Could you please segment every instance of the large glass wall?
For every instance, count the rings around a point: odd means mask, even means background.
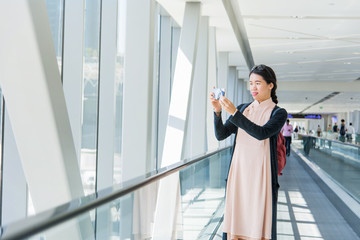
[[[81,110],[75,110],[81,117],[81,126],[71,126],[75,132],[81,133],[81,147],[79,159],[79,163],[85,194],[90,194],[96,192],[96,175],[99,127],[99,82],[103,80],[99,74],[101,50],[100,46],[101,38],[101,0],[84,0],[84,12],[82,38],[79,42],[79,53],[83,53],[82,60],[78,60],[79,64],[73,67],[82,72],[83,76],[71,75],[64,66],[64,81],[82,83],[82,91],[78,90],[78,97],[82,97]],[[151,24],[149,36],[154,39],[145,39],[143,43],[155,44],[150,49],[155,51],[150,55],[151,75],[148,80],[153,102],[150,111],[152,124],[151,148],[151,159],[146,164],[146,170],[151,171],[159,167],[157,160],[162,157],[159,146],[164,144],[164,132],[167,125],[168,111],[171,95],[171,81],[174,71],[180,35],[180,28],[170,16],[154,1],[151,11]],[[123,89],[126,82],[134,79],[126,79],[124,68],[126,61],[126,29],[129,25],[126,21],[127,6],[128,0],[118,0],[113,3],[117,11],[117,31],[116,38],[117,49],[115,61],[115,79],[106,79],[106,81],[114,81],[115,104],[114,109],[114,121],[113,150],[114,154],[113,163],[113,183],[122,183],[123,163],[133,159],[122,159],[123,142],[127,140],[123,138],[123,115],[132,113],[123,113]],[[64,23],[65,5],[65,0],[46,0],[46,3],[54,46],[60,73],[62,74],[63,61],[68,58],[63,58],[63,51],[72,40],[79,40],[71,37],[72,31],[65,31],[70,29]],[[168,108],[160,113],[159,104],[164,101]],[[33,209],[30,195],[26,201],[29,210]],[[164,65],[160,63],[165,54],[167,58]],[[161,73],[167,71],[166,77],[161,78]],[[73,104],[79,104],[80,109],[80,99]],[[149,149],[139,149],[139,151],[146,151]],[[77,44],[71,46],[76,49]],[[2,114],[2,100],[0,106]],[[161,129],[162,138],[159,137]],[[140,108],[133,111],[141,111]]]

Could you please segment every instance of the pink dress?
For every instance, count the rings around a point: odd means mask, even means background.
[[[246,133],[243,129],[238,128],[236,143],[228,178],[226,194],[224,220],[223,231],[228,234],[228,239],[247,239],[251,240],[266,239],[271,239],[272,215],[272,200],[271,177],[270,142],[268,138],[260,141]],[[243,113],[249,120],[262,127],[270,118],[271,113],[275,105],[271,98],[260,103],[256,100],[246,108]]]

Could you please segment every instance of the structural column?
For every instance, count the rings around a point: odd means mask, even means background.
[[[161,16],[161,24],[160,47],[160,57],[159,61],[160,66],[159,79],[159,83],[158,118],[158,158],[161,159],[162,155],[165,137],[166,132],[167,120],[170,102],[171,84],[171,52],[172,54],[171,48],[172,44],[171,39],[172,35],[171,30],[171,17]]]
[[[182,27],[177,57],[174,77],[174,81],[172,89],[168,120],[165,139],[163,155],[161,165],[163,167],[168,166],[181,160],[183,153],[184,139],[184,135],[188,118],[189,101],[192,85],[197,49],[198,35],[200,19],[200,11],[201,3],[187,2],[185,6],[184,20]],[[176,215],[180,197],[179,180],[179,176],[177,172],[160,181],[155,216],[154,233],[153,235],[154,239],[172,239],[173,234],[175,234],[174,230]]]
[[[152,165],[151,161],[156,160],[151,157],[154,151],[153,131],[153,99],[154,77],[153,69],[154,65],[154,40],[155,2],[152,0],[132,0],[126,2],[126,44],[125,49],[123,97],[122,158],[122,181],[126,181],[142,175],[149,171]],[[122,198],[120,206],[122,218],[126,217],[127,221],[121,221],[120,232],[120,239],[132,238],[133,221],[138,223],[139,219],[132,219],[132,215],[133,208],[141,209],[139,205],[133,206],[134,199],[133,195]],[[147,204],[147,201],[142,201],[143,204]]]
[[[18,150],[16,144],[14,135],[12,129],[11,123],[5,105],[4,112],[5,116],[4,121],[4,140],[2,148],[3,148],[3,168],[2,185],[1,214],[2,212],[1,221],[1,225],[3,226],[16,221],[26,218],[28,210],[27,205],[28,196],[27,185]]]
[[[184,158],[188,158],[205,153],[207,150],[207,122],[206,118],[207,104],[209,100],[209,93],[207,90],[208,52],[208,39],[209,17],[201,17],[201,20],[199,32],[199,38],[194,73],[194,77],[191,94],[188,121],[185,137],[186,141]]]
[[[218,87],[221,88],[225,88],[226,93],[229,90],[228,87],[233,87],[228,85],[228,52],[219,52],[218,55]],[[227,145],[231,144],[230,138],[228,138],[225,140],[220,142],[220,146],[223,147],[227,146]],[[222,118],[224,122],[225,122],[229,115],[226,111],[222,109]],[[228,99],[233,102],[235,101],[232,99]]]
[[[234,104],[236,106],[240,104],[241,102],[238,101],[237,95],[237,84],[236,67],[232,67],[229,67],[228,74],[228,87],[226,95]]]
[[[232,66],[233,67],[228,67],[228,72],[227,97],[232,101],[235,106],[238,106],[241,102],[238,101],[238,85],[237,72],[236,67]],[[227,139],[227,146],[232,145],[235,135],[232,135],[231,137]]]
[[[152,132],[151,123],[152,117],[153,99],[152,95],[153,87],[153,72],[154,20],[153,11],[155,2],[146,0],[133,0],[127,2],[127,12],[126,41],[124,75],[125,76],[123,94],[123,143],[122,147],[123,163],[122,180],[125,181],[138,176],[145,174],[150,160],[152,142],[150,141]]]
[[[77,1],[66,1],[64,9],[64,34],[63,57],[63,69],[62,73],[63,81],[63,86],[72,133],[74,141],[75,149],[77,155],[78,161],[80,161],[81,147],[82,121],[82,110],[83,66],[83,44],[84,22],[84,0]]]
[[[358,133],[360,133],[360,111],[358,110],[356,110],[351,113],[351,117],[349,121],[349,124],[351,121],[354,128],[355,128],[355,132]]]
[[[0,61],[0,80],[7,106],[8,111],[23,167],[30,190],[36,212],[54,207],[83,195],[83,190],[65,100],[52,40],[45,2],[40,0],[32,1],[24,1],[16,0],[10,2],[6,1],[0,4],[0,15],[8,21],[3,21],[0,26],[0,30],[5,37],[0,39],[1,52]],[[21,58],[14,52],[15,48],[17,53],[21,53]]]
[[[219,87],[217,79],[217,60],[216,37],[216,31],[215,27],[210,27],[209,29],[208,52],[208,92],[212,91],[213,87]],[[207,126],[210,126],[207,128],[208,146],[208,151],[211,151],[216,149],[219,147],[219,143],[215,137],[214,124],[214,113],[213,108],[210,102],[208,100],[207,105]]]
[[[200,4],[191,2],[186,3],[184,20],[181,33],[179,47],[177,55],[176,66],[174,76],[174,82],[172,87],[171,100],[166,131],[163,155],[161,165],[163,167],[167,166],[180,160],[182,156],[184,135],[184,132],[186,124],[189,104],[189,97],[191,92],[197,48],[198,33],[200,18]]]
[[[117,47],[117,0],[108,0],[106,1],[102,1],[101,12],[101,40],[100,69],[99,92],[99,103],[98,136],[97,172],[97,191],[112,186],[113,182],[114,145],[115,119],[115,67]]]
[[[244,80],[245,79],[239,79],[240,82],[242,82],[243,102],[245,103],[252,102],[253,100],[252,96],[250,95],[249,88],[249,82]]]
[[[237,100],[238,104],[241,104],[247,102],[243,100],[245,100],[245,98],[244,93],[245,95],[244,86],[244,81],[245,80],[236,78],[236,86],[237,96]]]
[[[113,186],[114,168],[114,150],[115,114],[115,67],[117,47],[117,21],[118,5],[117,0],[101,1],[101,23],[100,50],[101,48],[100,61],[99,100],[98,121],[98,142],[96,172],[96,190],[98,191]],[[111,213],[111,205],[106,205],[101,208],[97,209],[96,219],[97,235],[97,239],[106,239],[111,238],[111,230],[112,226]]]

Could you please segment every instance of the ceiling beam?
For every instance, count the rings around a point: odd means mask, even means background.
[[[224,7],[226,11],[231,24],[235,35],[239,44],[245,60],[249,70],[255,65],[254,62],[251,50],[246,32],[245,26],[242,18],[238,4],[236,0],[222,0]]]
[[[301,111],[298,113],[304,113],[305,111],[318,104],[326,101],[331,98],[332,98],[340,93],[341,92],[333,92],[331,93],[318,101],[312,104],[305,108]]]
[[[318,82],[312,81],[279,81],[278,83],[277,90],[280,91],[306,91],[308,92],[313,91],[334,92],[334,91],[339,92],[354,92],[358,91],[359,88],[360,90],[360,81],[345,82],[323,81],[316,81]]]

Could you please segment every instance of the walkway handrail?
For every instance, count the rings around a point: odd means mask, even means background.
[[[355,143],[344,141],[344,142],[338,139],[332,139],[321,136],[319,137],[314,135],[304,134],[299,133],[298,135],[301,135],[307,137],[311,137],[319,139],[321,139],[325,140],[330,141],[341,144],[348,145],[360,148],[360,145]]]
[[[0,228],[0,239],[8,240],[23,239],[31,236],[56,225],[66,221],[83,213],[87,212],[100,206],[110,202],[149,184],[161,179],[184,168],[196,163],[211,156],[228,149],[232,146],[228,146],[209,153],[206,153],[193,159],[181,161],[172,165],[160,169],[152,173],[146,175],[140,178],[144,177],[146,178],[139,181],[135,181],[139,178],[132,180],[132,184],[125,184],[128,186],[121,186],[116,190],[112,187],[98,192],[89,196],[82,197],[57,207],[53,209],[42,212],[38,214]]]

